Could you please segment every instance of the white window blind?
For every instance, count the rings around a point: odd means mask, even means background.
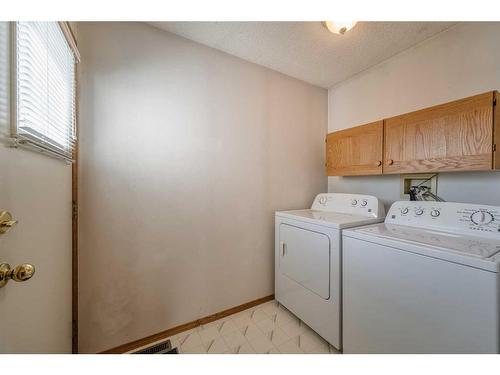
[[[16,86],[16,107],[14,136],[18,144],[34,147],[39,150],[68,160],[72,159],[76,139],[75,118],[75,56],[57,22],[17,22],[15,29],[15,41],[16,47],[15,64]]]
[[[0,22],[0,141],[1,143],[10,136],[10,89],[9,82],[10,78],[9,61],[9,22]]]

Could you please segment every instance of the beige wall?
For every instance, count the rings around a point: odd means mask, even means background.
[[[414,110],[495,89],[500,91],[500,50],[499,45],[500,23],[462,23],[352,78],[337,85],[329,90],[329,132],[381,119]],[[447,200],[452,201],[500,205],[500,172],[477,172],[475,173],[440,173],[438,180],[438,194]],[[329,191],[367,193],[377,195],[388,204],[399,199],[399,176],[377,176],[373,177],[329,177]]]
[[[143,24],[133,23],[79,23],[79,44],[82,55],[81,98],[80,255],[80,347],[82,352],[101,351],[219,311],[273,293],[273,214],[275,210],[309,207],[315,194],[327,190],[327,180],[324,176],[324,138],[327,128],[327,91]]]
[[[31,263],[37,268],[33,278],[23,283],[10,282],[0,290],[0,353],[71,353],[71,264],[72,226],[71,165],[45,155],[23,149],[9,148],[10,125],[9,110],[10,103],[9,90],[8,22],[0,22],[0,211],[7,210],[20,222],[8,233],[0,236],[0,263],[6,262],[13,266],[24,263]]]

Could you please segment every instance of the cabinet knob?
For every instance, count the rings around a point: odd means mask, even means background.
[[[393,159],[388,159],[387,162],[388,165],[393,165],[394,161]]]
[[[378,167],[382,165],[382,161],[378,160],[380,161],[376,161],[375,163],[375,167],[376,166]]]

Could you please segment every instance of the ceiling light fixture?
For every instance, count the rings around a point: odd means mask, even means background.
[[[357,24],[357,21],[324,21],[323,24],[329,31],[333,33],[342,35],[344,34],[351,29]]]

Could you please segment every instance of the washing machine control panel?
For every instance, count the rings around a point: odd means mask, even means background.
[[[467,232],[470,234],[484,234],[489,237],[494,236],[500,238],[500,207],[484,205],[468,204],[445,202],[400,201],[394,203],[391,207],[385,221],[387,223],[434,229],[439,230],[449,230],[462,233]]]
[[[357,215],[370,217],[381,218],[385,217],[385,210],[383,204],[376,197],[367,195],[355,194],[333,193],[323,193],[317,195],[311,207],[312,210],[341,213]]]

